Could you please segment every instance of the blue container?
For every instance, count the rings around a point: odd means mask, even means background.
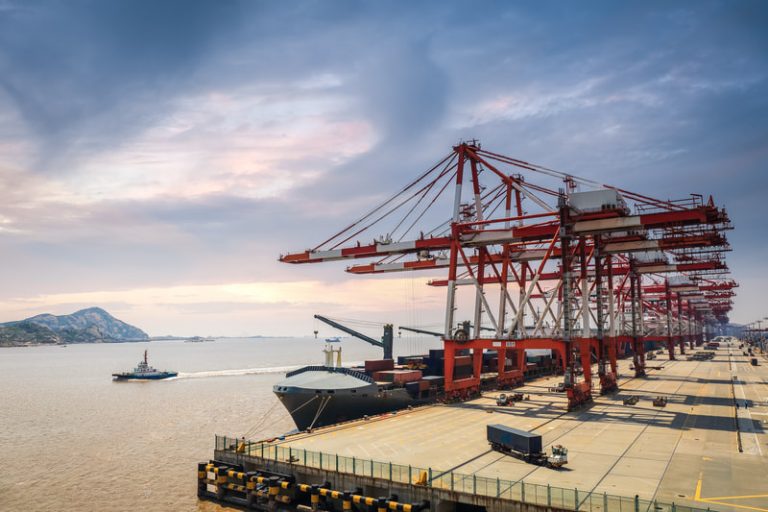
[[[540,434],[536,434],[498,424],[487,425],[487,438],[490,443],[501,447],[505,449],[515,451],[527,455],[534,455],[542,453],[542,438]]]

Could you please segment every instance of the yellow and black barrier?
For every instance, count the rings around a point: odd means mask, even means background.
[[[299,484],[295,487],[302,493],[310,493],[311,504],[313,505],[313,510],[316,510],[315,503],[319,503],[319,496],[342,501],[342,512],[351,512],[353,503],[359,505],[363,504],[368,506],[371,511],[375,504],[376,512],[385,512],[389,511],[402,512],[419,512],[424,510],[428,510],[430,505],[428,501],[424,501],[420,503],[403,503],[385,498],[376,498],[353,494],[349,491],[340,491],[304,484]]]
[[[296,483],[294,476],[274,474],[265,471],[245,472],[242,467],[215,461],[198,464],[198,497],[205,499],[212,499],[250,508],[263,508],[275,503],[291,504],[302,510],[347,512],[351,512],[355,509],[360,512],[419,512],[430,509],[429,501],[418,503],[403,503],[398,501],[396,495],[390,498],[365,496],[349,491],[341,491],[328,488],[326,484],[322,486],[310,484]]]

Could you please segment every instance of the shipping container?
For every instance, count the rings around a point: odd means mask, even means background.
[[[403,369],[401,370],[391,370],[378,372],[374,375],[373,380],[390,382],[402,384],[409,382],[421,380],[422,376],[422,372],[419,370],[409,370]]]
[[[470,364],[469,366],[459,366],[454,368],[454,378],[465,378],[471,376],[473,373],[473,368]]]
[[[410,355],[408,356],[399,356],[397,359],[397,365],[406,365],[410,363],[422,363],[431,357],[428,355]]]
[[[382,374],[384,373],[383,371],[379,371],[377,372],[373,372],[371,375],[374,381],[381,382],[386,382],[386,376]]]
[[[454,363],[455,367],[463,366],[472,365],[472,357],[470,356],[459,356],[455,358],[455,362]]]
[[[364,363],[365,372],[370,373],[374,372],[390,370],[394,369],[394,361],[391,359],[383,359],[379,360],[366,360]]]
[[[412,381],[414,382],[409,382],[405,383],[405,389],[413,395],[418,395],[420,391],[420,385],[419,381]]]
[[[430,387],[436,387],[443,386],[444,384],[444,378],[443,376],[439,376],[433,375],[435,376],[425,376],[423,377],[423,381],[429,383]]]
[[[500,449],[503,451],[511,451],[516,452],[525,456],[534,456],[542,453],[542,438],[540,434],[536,434],[498,424],[487,425],[487,439],[494,449]]]
[[[444,373],[444,364],[442,360],[437,361],[431,360],[427,360],[426,363],[427,368],[425,372],[431,375],[442,376]]]

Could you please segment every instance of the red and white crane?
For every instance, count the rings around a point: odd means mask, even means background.
[[[698,194],[684,200],[660,200],[485,150],[475,141],[460,143],[450,153],[395,194],[329,238],[307,250],[281,256],[280,261],[296,264],[356,259],[346,270],[358,275],[443,269],[444,277],[431,280],[430,284],[447,288],[443,336],[445,352],[445,389],[448,397],[468,397],[480,390],[483,350],[498,352],[498,385],[518,385],[524,380],[525,349],[551,349],[564,373],[570,408],[592,399],[592,358],[596,358],[601,393],[616,389],[618,356],[631,349],[636,375],[645,373],[644,344],[648,340],[665,343],[672,359],[676,345],[682,353],[686,345],[703,341],[705,326],[726,322],[736,283],[729,279],[724,257],[729,248],[723,231],[732,229],[726,211]],[[471,377],[454,379],[454,361],[458,350],[472,354],[473,370]]]

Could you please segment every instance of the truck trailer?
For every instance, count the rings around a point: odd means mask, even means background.
[[[542,448],[542,440],[541,435],[509,427],[499,424],[487,425],[487,439],[493,449],[513,456],[529,463],[557,468],[567,464],[567,449],[559,444],[552,447],[552,455],[548,455]]]

